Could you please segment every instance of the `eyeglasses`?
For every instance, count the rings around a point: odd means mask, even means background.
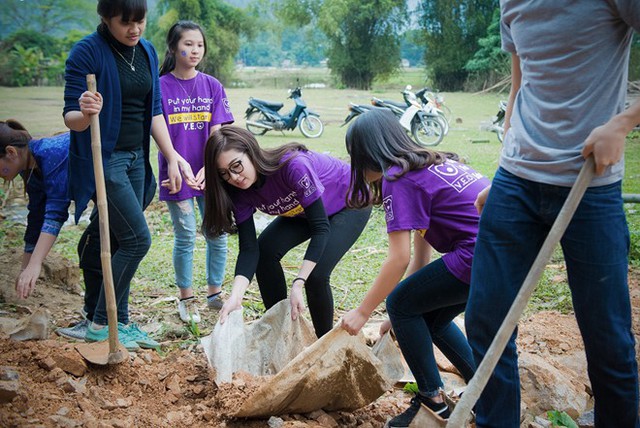
[[[241,159],[239,159],[231,163],[230,162],[228,169],[218,169],[218,173],[223,180],[228,181],[232,178],[230,174],[240,175],[244,170],[244,166]]]

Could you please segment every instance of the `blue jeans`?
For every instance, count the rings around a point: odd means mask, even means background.
[[[118,322],[129,324],[128,302],[131,282],[140,262],[147,253],[151,245],[151,238],[143,211],[143,203],[145,170],[143,149],[133,151],[114,151],[104,169],[111,243],[111,263],[116,299]],[[85,311],[89,314],[88,318],[98,324],[107,325],[106,305],[100,256],[99,212],[95,207],[89,225],[81,238],[78,250],[85,283]]]
[[[470,380],[475,371],[475,365],[471,349],[463,333],[452,320],[465,310],[469,289],[469,285],[461,281],[450,273],[442,259],[436,259],[398,284],[391,294],[387,297],[386,306],[397,340],[404,357],[416,380],[420,392],[429,397],[435,396],[443,385],[437,366],[433,350],[434,343],[460,372],[466,381]]]
[[[178,288],[191,288],[193,281],[193,254],[195,246],[197,233],[196,215],[194,204],[194,199],[196,200],[200,214],[204,216],[204,196],[180,201],[166,201],[170,212],[174,230],[174,238],[173,261],[175,272],[175,280]],[[227,257],[227,235],[223,235],[217,238],[206,240],[206,270],[207,284],[211,286],[220,286],[223,282]]]
[[[588,372],[595,400],[595,427],[638,427],[638,373],[634,349],[635,343],[631,328],[631,311],[627,280],[629,235],[621,197],[621,182],[605,186],[589,188],[561,240],[575,314],[585,347],[588,364]],[[472,269],[472,284],[465,318],[466,329],[476,362],[480,363],[511,305],[571,188],[547,185],[519,178],[500,168],[495,177],[481,218]],[[518,427],[520,423],[520,389],[516,343],[517,330],[512,336],[476,406],[477,427]]]

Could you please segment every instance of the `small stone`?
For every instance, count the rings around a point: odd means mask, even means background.
[[[166,389],[177,395],[181,394],[181,390],[179,382],[179,376],[177,375],[173,375],[166,383]]]
[[[271,416],[268,420],[267,422],[269,428],[280,428],[284,426],[284,420],[280,418],[275,416]]]
[[[170,411],[172,412],[168,412],[166,416],[167,420],[170,424],[175,424],[183,420],[184,416],[182,412],[178,411]]]
[[[193,395],[197,398],[201,398],[205,396],[206,395],[205,386],[203,385],[195,385],[194,387],[193,385],[192,391]]]
[[[101,409],[106,410],[114,410],[118,408],[118,406],[110,401],[105,400],[100,404]]]
[[[80,410],[85,414],[90,412],[94,407],[89,400],[88,400],[84,398],[78,398],[77,400],[77,404]]]
[[[594,410],[592,409],[587,412],[582,414],[576,421],[579,427],[580,428],[591,428],[595,427]]]
[[[15,381],[19,380],[19,374],[13,367],[3,366],[1,367],[0,368],[0,381]]]
[[[10,381],[0,381],[0,403],[10,403],[18,394],[20,387],[20,382],[17,380]]]
[[[536,416],[533,422],[533,423],[537,424],[542,427],[545,428],[551,427],[551,422],[547,419],[543,417],[540,416]]]
[[[57,367],[56,367],[50,371],[46,376],[46,380],[50,382],[56,382],[60,379],[66,379],[67,377],[65,373],[61,368]]]
[[[62,416],[58,415],[53,415],[48,418],[52,421],[59,427],[64,428],[74,428],[82,425],[82,422]]]
[[[117,407],[122,408],[127,408],[131,406],[132,405],[132,401],[129,399],[122,398],[118,398],[116,401],[116,403]]]
[[[335,419],[333,417],[326,413],[325,413],[316,418],[316,420],[324,427],[331,428],[335,428],[339,427],[339,425]]]
[[[132,366],[134,367],[138,367],[143,366],[146,364],[144,360],[142,358],[136,357],[135,357],[131,363]]]
[[[65,392],[70,393],[84,394],[86,391],[86,383],[87,379],[85,378],[78,380],[67,378],[65,382],[60,386]]]
[[[48,371],[52,370],[56,367],[56,363],[53,358],[49,357],[47,357],[37,362],[38,366]]]
[[[134,426],[133,421],[129,418],[122,420],[117,419],[117,420],[113,419],[109,421],[113,427],[114,428],[129,428],[133,426]]]

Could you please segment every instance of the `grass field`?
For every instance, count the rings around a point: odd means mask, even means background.
[[[292,141],[304,142],[311,149],[347,158],[344,142],[346,129],[340,126],[346,116],[349,102],[368,103],[372,95],[402,101],[400,92],[408,82],[417,89],[421,87],[423,76],[419,70],[411,70],[394,78],[391,83],[375,85],[371,92],[345,89],[302,89],[302,96],[309,108],[319,113],[325,125],[325,133],[318,139],[306,139],[298,129],[281,133],[272,131],[258,138],[261,144],[268,147]],[[455,152],[474,168],[491,178],[496,170],[501,146],[495,134],[486,130],[497,110],[498,102],[505,94],[444,93],[445,102],[453,112],[454,120],[449,134],[437,148],[443,150]],[[336,306],[338,310],[350,309],[358,303],[372,282],[386,254],[386,236],[384,220],[380,210],[376,209],[367,228],[352,250],[342,261],[334,273],[333,281]],[[62,117],[63,89],[59,87],[0,88],[0,120],[14,118],[22,122],[34,136],[46,136],[65,129]],[[284,70],[262,71],[242,70],[235,85],[230,85],[227,90],[237,125],[244,126],[244,111],[250,96],[267,100],[285,102],[284,111],[293,106],[293,102],[287,99],[287,88],[295,86],[297,77],[302,85],[328,82],[329,77],[326,70],[298,71]],[[143,262],[133,286],[155,296],[174,292],[172,262],[173,232],[165,204],[157,203],[146,213],[153,238],[152,249]],[[568,311],[571,306],[566,283],[558,280],[557,270],[549,270],[544,276],[529,309],[550,308]],[[628,141],[626,152],[626,177],[624,183],[624,193],[640,193],[640,134],[636,133]],[[76,261],[75,247],[85,225],[75,226],[64,227],[55,249]],[[628,204],[626,208],[632,234],[632,253],[637,261],[640,257],[640,216],[637,205]],[[13,226],[6,220],[1,220],[0,245],[3,251],[10,247],[20,248],[21,233],[6,233]],[[196,284],[204,284],[204,242],[199,242],[196,252]],[[285,269],[294,277],[304,249],[295,249],[284,259]],[[231,238],[226,280],[230,280],[234,268],[238,242]],[[247,304],[261,310],[260,299],[248,299]],[[551,263],[559,267],[562,257],[559,250]],[[257,294],[257,287],[251,287],[252,293]]]

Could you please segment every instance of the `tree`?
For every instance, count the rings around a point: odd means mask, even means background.
[[[321,31],[312,25],[300,26],[287,25],[274,14],[272,1],[267,0],[254,0],[244,11],[252,23],[251,27],[258,30],[250,37],[243,37],[241,41],[241,51],[238,57],[247,66],[276,66],[282,64],[283,60],[287,59],[298,65],[316,65],[326,58],[326,39]]]
[[[374,79],[385,79],[398,70],[400,62],[400,46],[399,35],[407,20],[406,5],[404,0],[280,0],[276,5],[277,14],[287,22],[301,25],[314,24],[325,34],[328,40],[327,54],[329,67],[332,73],[346,87],[361,89],[370,89]]]
[[[471,75],[476,76],[476,80],[483,81],[483,87],[487,84],[492,84],[510,74],[510,59],[508,54],[502,50],[501,44],[500,25],[500,13],[499,9],[495,9],[493,14],[492,21],[487,30],[487,36],[478,40],[479,48],[465,66],[465,69],[471,73]]]
[[[422,0],[420,7],[422,17],[420,24],[424,31],[426,43],[425,61],[433,84],[442,90],[461,90],[467,78],[469,72],[464,68],[468,61],[478,49],[478,40],[486,35],[487,28],[491,22],[494,10],[498,7],[499,0]]]
[[[156,13],[149,24],[149,30],[150,38],[162,53],[166,48],[166,35],[171,26],[179,20],[191,20],[201,25],[204,31],[207,42],[207,52],[201,67],[205,72],[213,75],[224,83],[231,79],[233,68],[233,60],[240,48],[240,34],[250,32],[249,24],[241,10],[225,3],[221,0],[159,0],[156,9]]]
[[[30,30],[51,36],[60,36],[70,29],[88,30],[97,25],[98,21],[96,10],[96,0],[3,0],[2,11],[0,15],[0,35],[4,36],[18,30]]]

